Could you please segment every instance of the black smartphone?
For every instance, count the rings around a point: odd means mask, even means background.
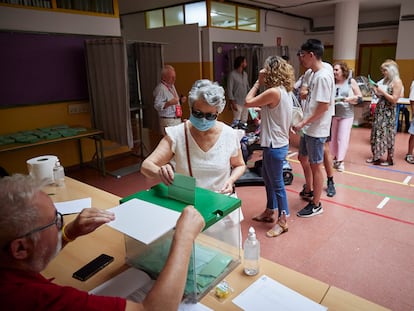
[[[102,254],[97,257],[91,261],[75,272],[73,273],[73,277],[82,281],[85,281],[102,269],[114,260],[114,257],[104,254]]]

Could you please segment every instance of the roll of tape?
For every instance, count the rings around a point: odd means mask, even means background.
[[[29,174],[36,179],[41,180],[45,179],[48,184],[52,184],[54,182],[53,173],[53,168],[55,164],[58,159],[55,155],[45,155],[30,159],[26,161],[28,169]]]

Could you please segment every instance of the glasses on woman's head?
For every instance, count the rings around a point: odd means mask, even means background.
[[[208,113],[204,113],[200,111],[196,110],[192,110],[192,112],[191,112],[193,116],[199,119],[204,118],[207,120],[211,121],[217,119],[218,115],[219,114]]]

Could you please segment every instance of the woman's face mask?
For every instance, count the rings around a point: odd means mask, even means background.
[[[206,131],[210,129],[215,125],[216,121],[216,119],[212,120],[208,120],[205,118],[198,118],[191,114],[189,119],[192,124],[197,130],[202,131]]]

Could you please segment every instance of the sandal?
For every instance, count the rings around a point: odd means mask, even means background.
[[[257,216],[256,216],[251,219],[259,222],[273,223],[275,221],[275,217],[273,216],[267,216],[262,214]]]
[[[288,231],[288,226],[287,224],[283,225],[279,223],[277,223],[275,227],[272,229],[268,231],[267,230],[266,236],[272,238],[272,237],[276,237]]]
[[[405,161],[411,164],[414,164],[414,156],[410,154],[407,154],[405,158]]]
[[[384,163],[380,160],[382,159],[377,159],[379,160],[373,160],[372,164],[375,165],[381,165],[381,163]]]

